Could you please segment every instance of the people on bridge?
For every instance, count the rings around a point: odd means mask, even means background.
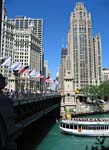
[[[4,75],[0,74],[0,94],[3,94],[2,88],[3,90],[6,84],[6,78],[2,76]]]
[[[11,93],[10,95],[8,91],[7,93],[8,93],[7,95],[4,91],[3,93],[3,90],[7,84],[6,79],[1,73],[0,75],[0,98],[2,101],[5,100],[9,100],[10,101],[11,96],[12,98]],[[11,90],[11,92],[12,92],[12,91]]]

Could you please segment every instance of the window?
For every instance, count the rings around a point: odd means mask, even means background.
[[[70,97],[70,93],[67,93],[67,96]]]

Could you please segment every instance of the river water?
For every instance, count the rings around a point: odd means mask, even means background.
[[[97,141],[96,137],[82,137],[71,135],[66,135],[61,132],[59,128],[59,124],[57,123],[52,126],[52,127],[46,135],[39,145],[36,146],[35,150],[84,150],[88,149],[86,150],[91,150],[91,146],[96,144],[94,143],[97,143]],[[98,114],[100,115],[88,116],[89,117],[109,117],[109,114]],[[105,145],[108,145],[109,143],[109,137],[105,139]],[[86,147],[87,144],[87,149]]]
[[[52,117],[48,115],[49,116],[45,116],[45,117],[38,120],[37,119],[37,123],[34,123],[28,127],[24,129],[22,135],[16,140],[17,146],[17,150],[91,150],[91,146],[96,144],[93,143],[97,143],[97,141],[96,137],[82,137],[71,135],[66,135],[61,132],[59,128],[59,123],[56,123],[56,122],[55,118]],[[100,115],[88,116],[85,117],[108,117],[109,119],[109,114],[98,114]],[[108,145],[109,143],[109,137],[105,139],[105,145]],[[86,147],[87,144],[87,149]]]

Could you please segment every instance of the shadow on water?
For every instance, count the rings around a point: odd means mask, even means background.
[[[24,129],[22,135],[17,138],[19,139],[16,139],[17,146],[17,150],[37,150],[37,148],[38,146],[47,134],[52,128],[55,123],[56,123],[56,119],[54,115],[54,118],[53,116],[49,114],[44,117],[38,120],[34,123]]]

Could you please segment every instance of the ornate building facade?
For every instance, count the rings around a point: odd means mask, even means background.
[[[102,80],[102,52],[100,35],[99,34],[93,38],[92,33],[92,28],[91,15],[86,9],[83,3],[82,2],[78,2],[75,6],[73,12],[71,12],[70,21],[70,26],[67,38],[67,51],[63,59],[63,54],[61,57],[61,63],[59,72],[60,72],[59,78],[60,84],[59,86],[60,88],[66,96],[65,99],[65,106],[67,107],[69,103],[70,100],[74,102],[70,102],[70,107],[68,108],[71,108],[71,106],[75,106],[72,108],[76,108],[76,105],[77,101],[75,98],[75,92],[77,92],[79,88],[80,89],[89,85],[99,85]]]

